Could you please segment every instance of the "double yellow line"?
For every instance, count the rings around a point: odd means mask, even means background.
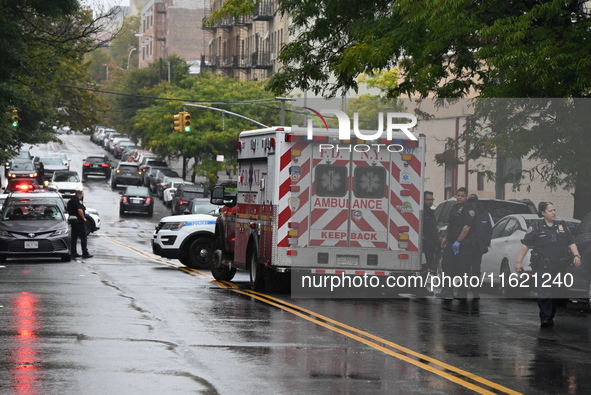
[[[131,250],[153,261],[176,267],[180,270],[189,274],[217,284],[221,288],[230,289],[237,293],[250,297],[271,306],[275,307],[354,340],[427,371],[481,394],[487,394],[491,395],[500,393],[516,395],[520,393],[511,389],[426,355],[419,353],[395,343],[358,329],[312,311],[266,294],[250,290],[241,289],[234,283],[227,281],[217,281],[208,273],[195,269],[177,266],[168,261],[156,258],[152,255],[138,249],[116,241],[107,237],[101,237],[111,242]]]

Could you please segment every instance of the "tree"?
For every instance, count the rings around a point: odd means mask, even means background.
[[[526,97],[588,98],[591,90],[591,42],[588,35],[591,19],[583,0],[504,1],[500,0],[448,0],[419,2],[412,0],[358,2],[353,0],[279,0],[279,11],[290,15],[292,21],[291,32],[296,38],[282,49],[279,59],[285,66],[271,78],[269,88],[278,93],[285,93],[296,87],[329,96],[357,89],[356,77],[362,73],[370,74],[376,69],[386,70],[398,67],[403,82],[387,93],[393,97],[403,94],[411,96],[449,98],[476,96],[485,98]],[[491,127],[460,136],[475,148],[468,155],[476,155],[481,143],[492,147],[491,153],[495,156],[497,148],[509,144],[514,152],[550,164],[529,170],[536,173],[552,187],[574,188],[575,216],[579,217],[591,209],[591,181],[586,163],[582,166],[571,158],[587,157],[584,146],[584,129],[579,127],[561,134],[561,138],[550,145],[545,128],[519,133],[513,128],[506,129]],[[569,110],[561,109],[561,113],[581,114],[575,106]],[[555,108],[550,106],[546,113],[550,117]],[[538,110],[528,106],[533,112],[529,115],[532,119]],[[486,109],[481,115],[486,118],[489,114]]]
[[[7,120],[13,108],[17,109],[20,119],[18,127],[14,127],[6,121],[0,124],[0,158],[5,159],[22,145],[46,142],[56,138],[52,126],[69,126],[79,131],[91,126],[96,118],[94,110],[100,105],[95,96],[82,89],[72,89],[71,86],[84,86],[91,81],[85,71],[88,66],[83,59],[83,54],[105,43],[95,37],[101,31],[99,20],[111,17],[106,15],[93,19],[91,11],[80,9],[77,0],[58,1],[54,0],[42,1],[31,0],[22,2],[5,2],[0,5],[0,78],[0,105]]]
[[[237,166],[236,142],[241,131],[259,127],[246,120],[205,109],[186,106],[191,115],[191,132],[173,133],[173,115],[183,110],[183,102],[205,105],[210,102],[213,107],[221,108],[270,125],[278,123],[278,115],[277,106],[274,102],[274,95],[264,90],[264,82],[242,82],[236,79],[203,74],[197,77],[190,77],[178,82],[178,86],[162,83],[145,92],[153,97],[160,97],[164,99],[152,99],[152,105],[138,111],[134,119],[134,128],[140,132],[143,144],[163,156],[177,156],[194,159],[195,166],[193,170],[196,174],[207,177],[210,183],[215,183],[218,171]],[[221,163],[216,161],[216,155],[224,155],[225,161]]]

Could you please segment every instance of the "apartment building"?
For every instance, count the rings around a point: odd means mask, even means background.
[[[202,64],[206,64],[207,68],[220,75],[239,79],[245,81],[254,81],[269,78],[280,66],[276,59],[282,45],[288,42],[288,34],[289,20],[276,15],[277,5],[276,0],[261,0],[256,3],[253,15],[234,17],[228,16],[211,27],[204,26],[211,34],[211,39],[202,60]],[[213,12],[221,8],[225,0],[212,0],[208,16]]]
[[[160,58],[165,58],[174,54],[188,61],[195,61],[201,58],[206,51],[206,46],[209,41],[209,32],[202,29],[201,22],[205,16],[209,4],[209,0],[149,0],[142,7],[140,13],[140,21],[138,51],[140,68],[145,67],[150,63],[157,62]]]

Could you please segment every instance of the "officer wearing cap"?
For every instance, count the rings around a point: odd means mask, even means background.
[[[471,237],[470,230],[473,226],[476,212],[471,206],[467,205],[467,189],[463,187],[458,189],[456,195],[457,203],[453,206],[447,228],[444,236],[441,242],[441,246],[443,250],[442,267],[444,274],[454,277],[457,276],[462,276],[468,272],[471,253],[470,243]],[[453,292],[453,288],[447,286],[436,296],[446,299],[451,299],[454,297]],[[467,289],[464,283],[459,288],[456,297],[464,300],[467,296]]]
[[[67,204],[67,211],[69,215],[74,216],[79,220],[73,223],[72,222],[71,245],[71,253],[73,258],[81,257],[86,259],[94,257],[90,255],[87,248],[86,219],[85,212],[86,208],[82,202],[83,198],[83,189],[77,189],[74,197],[69,200]],[[79,238],[81,242],[82,255],[77,254],[77,239]]]
[[[532,223],[522,241],[522,246],[519,252],[515,266],[516,272],[521,272],[523,268],[522,261],[529,249],[533,248],[531,259],[531,266],[538,276],[537,301],[540,312],[541,327],[550,327],[554,325],[554,318],[556,310],[556,303],[553,297],[556,290],[549,286],[554,278],[572,262],[578,268],[581,264],[581,259],[573,237],[568,228],[562,221],[556,221],[556,207],[550,202],[540,202],[538,206],[538,216],[544,219]],[[548,278],[543,274],[550,274],[551,281],[544,282],[542,278]],[[570,250],[574,258],[568,257],[568,250]]]

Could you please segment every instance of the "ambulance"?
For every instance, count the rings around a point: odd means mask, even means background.
[[[421,226],[426,145],[424,136],[413,133],[414,139],[401,132],[393,132],[389,139],[361,140],[352,134],[350,140],[339,139],[339,133],[333,129],[317,130],[312,137],[303,128],[273,127],[242,132],[237,143],[238,157],[237,188],[229,191],[222,186],[215,188],[211,196],[212,203],[225,206],[217,220],[212,251],[213,256],[212,273],[217,280],[231,280],[238,270],[249,270],[251,287],[257,291],[276,283],[295,270],[318,274],[335,274],[384,276],[391,275],[411,275],[421,269]]]

